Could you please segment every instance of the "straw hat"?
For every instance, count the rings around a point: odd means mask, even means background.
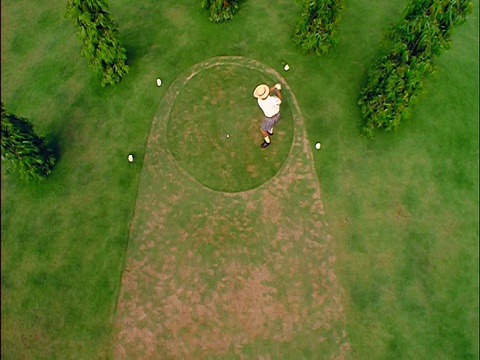
[[[253,96],[262,100],[265,99],[269,96],[269,88],[267,85],[263,84],[256,86]]]

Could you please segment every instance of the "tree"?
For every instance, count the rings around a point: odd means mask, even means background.
[[[215,22],[223,22],[233,18],[234,14],[238,11],[239,6],[237,0],[201,0],[201,7],[210,11],[210,15],[209,20]]]
[[[378,60],[370,70],[366,87],[362,91],[358,102],[364,119],[363,132],[369,137],[373,137],[375,128],[383,128],[388,131],[396,129],[401,121],[408,119],[410,114],[410,108],[415,102],[423,87],[424,79],[435,70],[435,61],[442,51],[449,49],[451,41],[451,36],[454,28],[464,23],[468,14],[472,12],[472,0],[410,0],[405,9],[401,20],[392,26],[387,37],[394,43],[389,54]]]
[[[128,73],[129,69],[125,62],[127,58],[125,49],[119,39],[119,32],[115,23],[105,9],[109,9],[105,0],[68,0],[66,13],[73,21],[77,29],[77,35],[83,46],[81,53],[86,58],[89,65],[93,71],[101,76],[101,82],[102,86],[111,85],[120,82],[123,76]]]
[[[298,45],[306,52],[314,52],[320,55],[329,52],[331,48],[335,47],[338,43],[336,35],[341,12],[344,7],[344,0],[304,0],[302,10],[298,17],[294,30],[293,41]]]
[[[442,51],[450,48],[451,39],[452,33],[454,28],[464,23],[468,14],[472,12],[472,0],[416,0],[409,2],[403,12],[403,18],[397,23],[392,26],[388,36],[394,43],[400,42],[406,44],[413,57],[419,54],[426,54],[432,58],[439,55]]]
[[[9,167],[17,169],[21,177],[27,180],[35,178],[43,178],[51,173],[55,162],[55,157],[52,150],[49,148],[44,139],[35,134],[33,126],[27,119],[18,117],[5,111],[2,102],[1,107],[1,145],[2,161],[6,162]]]

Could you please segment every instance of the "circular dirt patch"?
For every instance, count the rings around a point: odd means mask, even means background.
[[[202,70],[190,79],[176,97],[167,123],[167,137],[170,151],[177,161],[190,175],[209,188],[219,191],[236,192],[243,191],[257,187],[273,177],[280,169],[288,156],[293,138],[293,115],[284,93],[281,110],[281,118],[275,129],[275,134],[271,137],[272,143],[266,150],[259,147],[263,140],[260,130],[263,114],[252,94],[257,84],[266,83],[271,86],[278,81],[259,71],[236,65],[219,65]]]

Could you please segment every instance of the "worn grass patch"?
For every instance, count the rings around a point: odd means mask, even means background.
[[[263,140],[259,129],[264,115],[252,95],[255,87],[263,82],[271,86],[278,81],[259,71],[235,65],[219,65],[208,69],[202,69],[190,79],[177,96],[168,121],[167,134],[170,151],[185,170],[204,185],[219,191],[243,191],[259,186],[277,173],[287,157],[291,146],[293,127],[292,114],[287,100],[283,101],[281,108],[281,118],[275,129],[275,134],[272,138],[272,146],[263,150],[259,145]]]
[[[140,183],[139,195],[131,232],[131,243],[117,315],[117,340],[115,346],[115,357],[119,359],[137,357],[192,358],[232,357],[298,358],[310,354],[326,353],[328,358],[345,357],[350,347],[344,329],[342,294],[333,269],[335,258],[331,251],[331,239],[325,227],[318,183],[315,178],[311,148],[306,141],[299,110],[294,111],[295,128],[291,153],[276,176],[253,190],[233,193],[212,191],[180,172],[176,160],[167,152],[165,135],[170,107],[185,82],[182,78],[173,83],[160,107],[152,126]],[[260,63],[237,57],[224,57],[205,62],[194,68],[208,67],[213,64],[232,66],[257,67],[265,73],[270,72]],[[285,83],[286,99],[297,104]],[[257,147],[255,143],[245,143],[244,147]],[[195,68],[185,75],[196,73]]]

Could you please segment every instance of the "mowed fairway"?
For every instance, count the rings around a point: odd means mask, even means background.
[[[278,174],[258,187],[243,192],[212,191],[188,175],[170,154],[165,136],[171,108],[176,98],[189,87],[189,80],[204,68],[216,65],[209,73],[214,81],[216,71],[244,72],[247,67],[269,70],[259,63],[236,57],[214,59],[198,65],[176,80],[167,93],[154,119],[146,152],[135,214],[130,235],[130,244],[117,317],[118,334],[115,345],[115,357],[120,359],[141,358],[212,358],[220,356],[254,358],[312,358],[323,352],[327,358],[347,355],[350,346],[346,338],[341,293],[333,268],[335,260],[330,236],[325,226],[318,182],[315,177],[311,148],[306,140],[303,121],[294,97],[284,83],[285,100],[293,109],[294,130],[291,151]],[[261,156],[267,156],[269,150],[291,144],[291,138],[279,123],[274,142]],[[221,156],[203,172],[216,172],[229,159]],[[222,185],[237,191],[237,182],[227,171]],[[246,141],[233,151],[247,153],[259,145]],[[203,139],[192,139],[179,145],[187,146],[194,141],[214,141],[217,135],[213,131]],[[229,86],[229,78],[224,78],[224,85],[211,81],[215,93]],[[217,122],[225,115],[224,125],[228,125],[229,112],[214,114]],[[189,103],[185,103],[184,112],[190,112]],[[234,101],[230,112],[237,112]],[[252,108],[257,105],[252,97]],[[237,82],[234,74],[230,81]],[[199,119],[204,115],[197,111]]]
[[[52,140],[60,156],[52,174],[44,182],[27,184],[2,171],[1,200],[1,359],[81,359],[144,358],[158,347],[163,359],[174,353],[211,358],[267,357],[321,359],[339,355],[354,359],[479,359],[478,245],[479,233],[479,3],[473,0],[474,11],[453,34],[452,47],[438,58],[438,70],[425,83],[426,92],[412,110],[412,117],[392,133],[378,132],[372,141],[360,136],[361,115],[357,102],[372,63],[389,50],[383,38],[391,23],[398,20],[407,1],[346,1],[340,23],[338,47],[324,57],[303,53],[290,41],[300,4],[290,0],[244,0],[232,21],[213,25],[197,0],[109,0],[110,9],[127,51],[130,72],[118,86],[103,88],[82,57],[74,26],[64,15],[66,2],[55,0],[5,0],[1,2],[1,99],[7,110],[31,120],[38,133]],[[277,82],[277,74],[263,70],[274,69],[285,79],[283,115],[269,148],[262,152],[258,130],[261,113],[251,93],[257,82]],[[254,68],[235,63],[198,68],[188,81],[192,67],[227,55],[258,61]],[[299,126],[294,95],[301,110],[308,146],[298,145]],[[185,84],[176,95],[167,90],[182,78]],[[197,120],[189,102],[205,115]],[[320,152],[313,149],[316,141],[323,143]],[[136,158],[132,164],[126,160],[131,152]],[[284,61],[291,65],[288,73],[283,70]]]

